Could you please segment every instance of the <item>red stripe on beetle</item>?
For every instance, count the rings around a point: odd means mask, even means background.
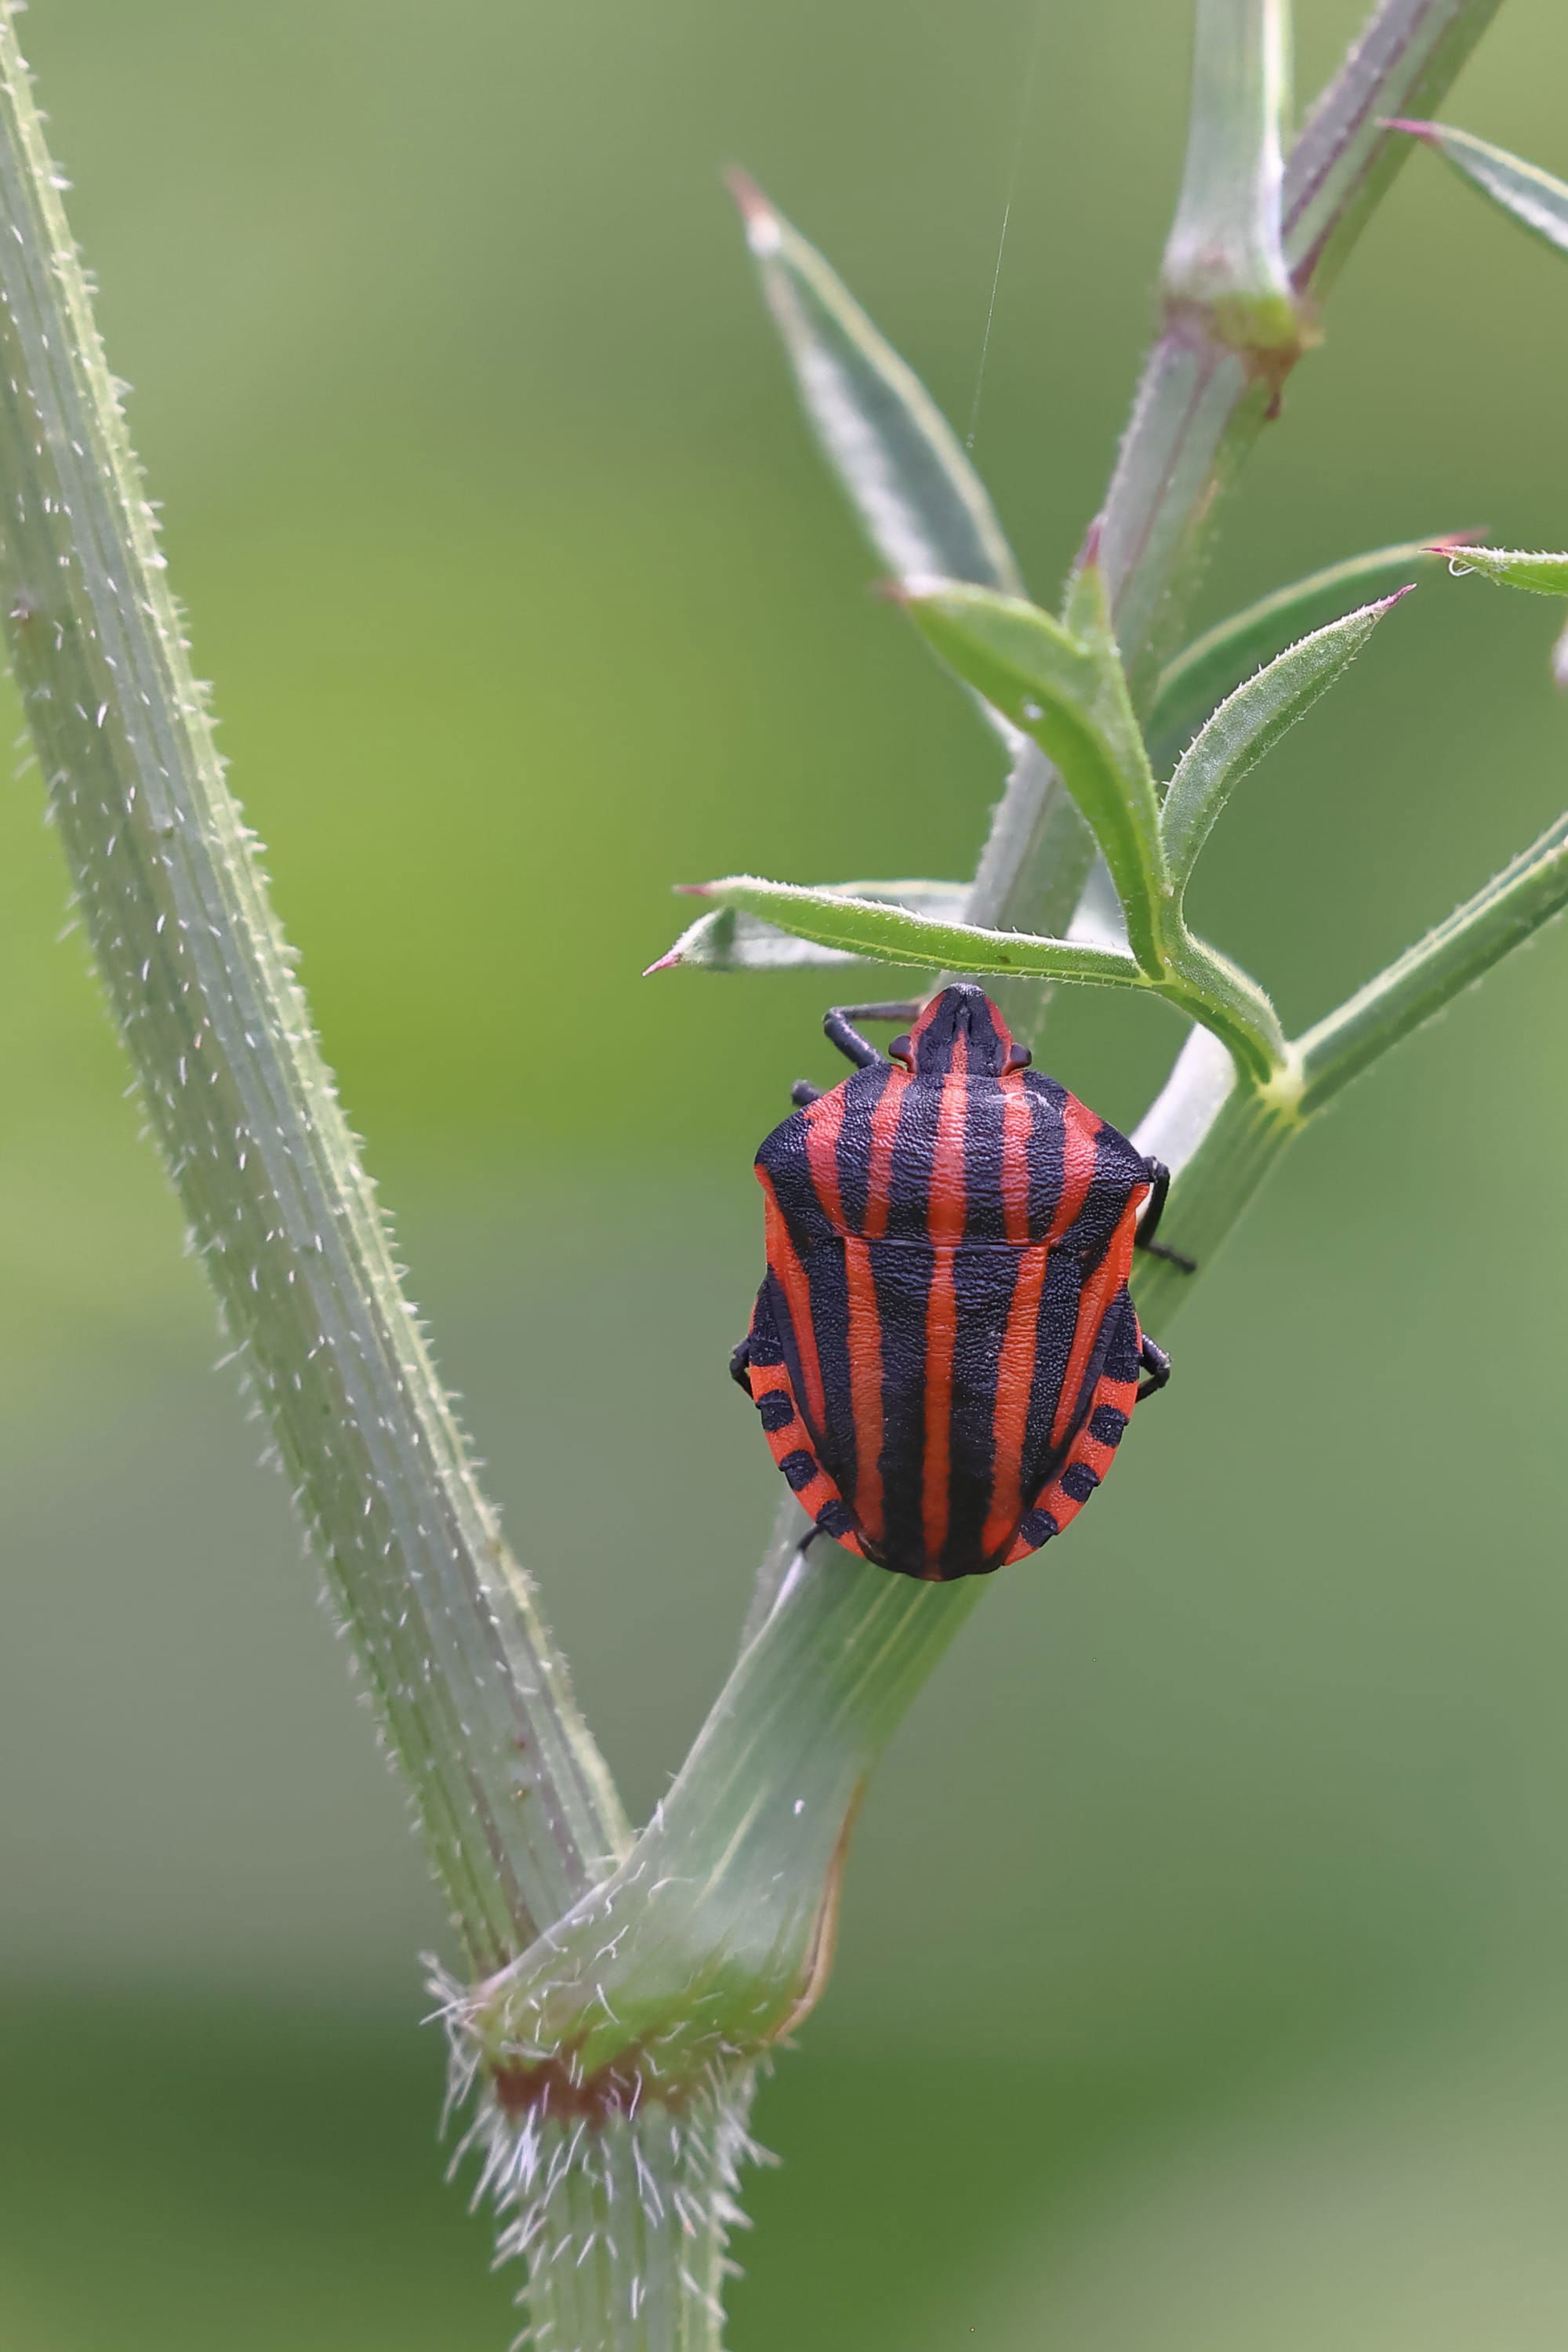
[[[903,1099],[910,1080],[907,1073],[895,1066],[888,1078],[871,1115],[864,1232],[868,1239],[879,1239],[886,1235],[891,1202],[892,1156]]]
[[[1127,1280],[1130,1269],[1136,1208],[1147,1190],[1145,1186],[1128,1206],[1098,1267],[1085,1284],[1079,1297],[1074,1335],[1052,1430],[1053,1443],[1059,1444],[1070,1430],[1093,1349],[1110,1306]]]
[[[988,1556],[999,1549],[1016,1528],[1028,1498],[1022,1492],[1023,1457],[1036,1362],[1039,1303],[1048,1256],[1043,1248],[1029,1252],[1020,1266],[998,1361],[994,1424],[994,1440],[993,1496],[983,1535],[984,1552]]]
[[[868,1246],[862,1238],[848,1235],[845,1242],[845,1265],[848,1314],[848,1353],[857,1464],[855,1514],[874,1543],[884,1534],[883,1487],[880,1460],[885,1429],[882,1387],[881,1329]]]
[[[967,1043],[960,1036],[941,1095],[929,1179],[927,1230],[935,1250],[927,1307],[922,1524],[931,1574],[936,1575],[949,1528],[953,1362],[957,1339],[957,1318],[953,1271],[954,1244],[963,1236],[967,1207],[964,1160],[967,1090]]]
[[[1061,1195],[1045,1239],[1048,1243],[1058,1242],[1068,1231],[1082,1210],[1096,1165],[1100,1123],[1069,1096],[1062,1108],[1063,1169]]]
[[[843,1218],[837,1163],[837,1147],[843,1121],[844,1105],[842,1091],[835,1088],[808,1108],[805,1114],[807,1160],[813,1184],[825,1214],[837,1228],[843,1229]]]
[[[1003,1084],[1001,1191],[1005,1237],[1010,1244],[1022,1244],[1029,1242],[1030,1175],[1027,1150],[1035,1122],[1031,1103],[1020,1072]],[[1029,1348],[1032,1366],[1033,1342]]]
[[[806,1395],[797,1401],[812,1428],[819,1433],[826,1426],[826,1401],[812,1313],[808,1280],[771,1181],[764,1172],[761,1174],[767,1198],[766,1252],[768,1264],[784,1291],[799,1354]]]

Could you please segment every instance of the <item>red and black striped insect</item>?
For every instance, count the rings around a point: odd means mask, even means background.
[[[796,1110],[763,1140],[755,1167],[766,1197],[766,1275],[731,1372],[753,1399],[779,1468],[818,1529],[879,1566],[930,1581],[990,1572],[1037,1549],[1063,1529],[1104,1478],[1136,1402],[1165,1384],[1170,1360],[1142,1334],[1127,1286],[1134,1247],[1192,1265],[1154,1242],[1169,1173],[1048,1076],[1037,1072],[982,988],[960,982],[924,1006],[849,1006],[827,1013],[826,1034],[858,1068],[831,1092],[796,1086]],[[851,1024],[869,1017],[914,1020],[884,1058]]]

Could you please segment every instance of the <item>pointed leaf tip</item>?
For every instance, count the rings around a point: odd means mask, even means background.
[[[1419,138],[1482,194],[1521,226],[1560,252],[1568,253],[1568,184],[1506,150],[1447,125],[1401,118],[1393,126]]]
[[[1342,617],[1355,599],[1390,592],[1482,534],[1472,529],[1377,549],[1326,568],[1276,592],[1222,622],[1193,642],[1161,677],[1146,730],[1152,759],[1158,772],[1166,772],[1206,718],[1257,669],[1320,626]]]
[[[1208,835],[1238,782],[1343,672],[1380,620],[1412,590],[1410,583],[1351,612],[1293,644],[1243,683],[1213,711],[1176,765],[1164,798],[1160,824],[1170,871],[1183,888]]]
[[[832,268],[744,173],[729,175],[764,296],[782,339],[808,421],[836,477],[847,495],[881,569],[902,575],[929,571],[1017,592],[1023,578],[985,489],[951,426],[906,362],[882,336]]]
[[[648,977],[657,972],[679,966],[685,960],[678,945],[645,969],[640,976]]]
[[[704,897],[711,895],[713,887],[710,884],[702,884],[671,885],[673,894]]]
[[[1074,572],[1081,572],[1100,565],[1105,520],[1102,512],[1096,515],[1089,523],[1073,567]]]
[[[781,219],[756,182],[740,167],[732,167],[724,173],[725,184],[740,213],[750,247],[754,253],[764,254],[777,250],[782,241]]]
[[[1450,542],[1435,551],[1447,557],[1450,572],[1457,577],[1473,572],[1500,584],[1548,595],[1568,596],[1568,552],[1499,549],[1463,542]]]
[[[1437,126],[1428,121],[1403,118],[1378,118],[1378,127],[1384,130],[1404,132],[1431,143],[1436,141],[1438,134]]]

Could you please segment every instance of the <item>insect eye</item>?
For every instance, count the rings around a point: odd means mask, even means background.
[[[900,1064],[907,1070],[912,1070],[913,1065],[911,1041],[910,1035],[906,1033],[892,1040],[888,1050],[891,1059]]]
[[[1033,1059],[1030,1048],[1015,1043],[1010,1048],[1005,1066],[1005,1071],[1020,1070],[1030,1066]]]

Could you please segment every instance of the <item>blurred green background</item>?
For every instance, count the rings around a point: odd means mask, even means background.
[[[965,869],[998,785],[964,703],[866,592],[869,570],[794,413],[720,185],[742,160],[826,250],[953,415],[972,397],[1033,20],[1029,0],[37,0],[24,28],[226,744],[404,1255],[591,1714],[638,1809],[663,1786],[716,1687],[737,1632],[776,1479],[723,1370],[758,1263],[750,1157],[786,1087],[828,1067],[812,982],[637,977],[678,922],[667,882],[742,866],[795,877]],[[861,2352],[1458,2352],[1568,2337],[1566,941],[1559,934],[1467,999],[1310,1137],[1196,1297],[1179,1332],[1179,1375],[1110,1496],[1045,1563],[1003,1578],[921,1700],[876,1786],[857,1838],[837,1980],[760,2114],[783,2163],[754,2179],[737,2352],[854,2344]],[[501,2345],[510,2284],[441,2179],[416,1951],[442,1929],[395,1790],[314,1600],[76,940],[33,772],[0,794],[0,2343],[7,2352],[417,2352]],[[1294,1020],[1326,1005],[1488,873],[1563,803],[1568,716],[1546,683],[1548,606],[1445,579],[1425,588],[1254,783],[1205,863],[1200,913]],[[1326,347],[1252,464],[1204,596],[1205,618],[1294,572],[1384,539],[1483,526],[1503,544],[1568,539],[1568,272],[1418,156],[1331,306]],[[1051,596],[1110,462],[1179,162],[1188,12],[1166,0],[1049,1],[1001,286],[977,450],[1037,589]],[[1447,110],[1563,171],[1568,29],[1552,0],[1511,0]],[[1053,1060],[1108,1115],[1130,1120],[1175,1035],[1160,1012],[1084,997],[1062,1009]],[[1342,0],[1305,0],[1300,83],[1310,92],[1354,24]],[[661,1361],[634,1423],[615,1409],[629,1340]]]

